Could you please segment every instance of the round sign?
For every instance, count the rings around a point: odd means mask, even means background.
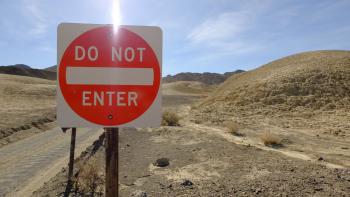
[[[157,96],[161,80],[160,67],[155,52],[143,38],[133,32],[122,27],[115,31],[112,26],[102,26],[90,30],[80,35],[69,44],[64,53],[59,64],[59,83],[62,94],[65,100],[74,112],[84,119],[96,124],[106,126],[115,126],[125,124],[134,120],[141,116],[152,104]],[[139,68],[143,69],[146,68],[153,73],[150,84],[136,84],[132,83],[128,84],[123,83],[119,84],[97,84],[87,81],[86,84],[69,82],[68,76],[73,68],[78,68],[83,71],[90,68],[101,70],[106,70],[106,68],[122,68],[119,70],[130,70]],[[141,78],[140,74],[137,76],[130,76],[130,79]],[[104,77],[114,78],[113,74]],[[134,72],[124,72],[128,74]],[[109,81],[119,81],[113,79]]]

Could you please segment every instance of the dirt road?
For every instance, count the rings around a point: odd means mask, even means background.
[[[70,142],[70,132],[64,133],[58,127],[30,137],[12,144],[5,146],[0,149],[0,196],[30,196],[32,191],[34,191],[56,174],[67,164],[69,154]],[[78,129],[77,133],[76,150],[76,156],[77,156],[97,139],[102,132],[102,130],[94,129]]]

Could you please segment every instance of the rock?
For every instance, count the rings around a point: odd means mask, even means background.
[[[186,179],[187,180],[184,180],[181,184],[181,185],[186,187],[187,186],[192,186],[193,184],[191,181]]]
[[[323,157],[319,157],[318,160],[319,161],[323,161],[324,160]]]
[[[262,192],[262,189],[259,188],[255,190],[255,194],[258,194]]]
[[[159,158],[161,159],[157,159],[153,164],[154,166],[161,167],[165,167],[169,165],[169,159],[167,158]]]
[[[320,187],[318,187],[313,189],[316,191],[322,191],[324,189]]]
[[[131,197],[147,197],[147,193],[146,192],[137,190],[138,191],[134,191],[130,196]]]

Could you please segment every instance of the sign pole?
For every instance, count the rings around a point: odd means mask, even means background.
[[[76,128],[72,128],[71,135],[71,140],[70,151],[69,166],[68,177],[68,181],[71,182],[72,180],[74,164],[74,155],[75,149],[76,133]]]
[[[105,144],[106,162],[106,172],[105,187],[105,191],[106,197],[118,197],[118,166],[119,168],[118,159],[119,155],[118,150],[118,142],[119,128],[115,127],[117,128],[105,128],[105,134],[106,140]]]
[[[122,25],[117,27],[118,34],[116,34],[116,26],[109,25],[66,23],[61,23],[57,30],[57,71],[58,89],[57,100],[57,122],[62,127],[104,127],[106,142],[105,140],[106,164],[105,193],[106,197],[118,196],[118,140],[119,130],[117,126],[155,127],[161,124],[161,106],[162,54],[162,31],[160,27]],[[106,128],[114,125],[114,128]]]

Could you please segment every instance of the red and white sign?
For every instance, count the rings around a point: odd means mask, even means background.
[[[161,121],[161,97],[160,93],[161,81],[162,43],[162,33],[159,27],[125,26],[119,26],[117,30],[111,25],[97,25],[64,23],[58,26],[58,83],[59,89],[57,95],[58,104],[57,111],[58,124],[62,127],[105,127],[128,126],[159,126]]]

